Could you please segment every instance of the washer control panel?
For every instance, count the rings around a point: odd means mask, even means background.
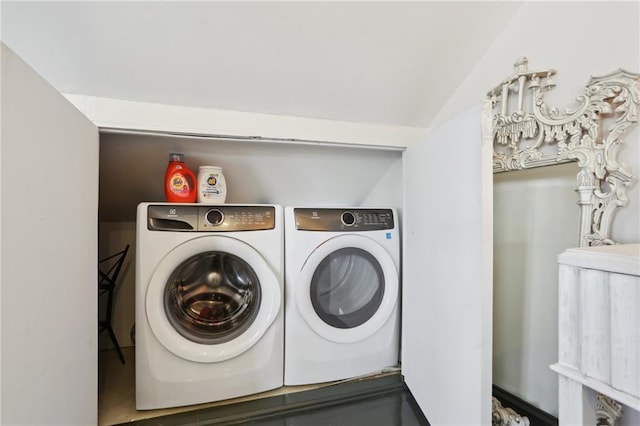
[[[159,205],[148,205],[147,224],[149,230],[160,231],[220,232],[262,230],[275,229],[275,208],[271,206],[219,205],[192,205],[158,204]]]
[[[393,211],[390,209],[373,209],[361,208],[345,209],[323,208],[314,209],[312,208],[295,208],[294,213],[296,225],[296,229],[300,230],[315,231],[366,231],[392,229],[395,227]]]

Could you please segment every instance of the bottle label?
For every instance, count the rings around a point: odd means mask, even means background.
[[[215,173],[211,173],[206,176],[201,187],[201,197],[204,199],[211,199],[211,200],[219,198],[222,196],[222,190],[220,186],[219,174]]]
[[[176,173],[171,176],[170,183],[169,187],[170,187],[171,192],[178,196],[183,197],[188,197],[190,192],[189,185],[188,181],[187,181],[182,173]]]

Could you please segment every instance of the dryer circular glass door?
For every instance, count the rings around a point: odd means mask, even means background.
[[[202,236],[182,243],[169,252],[160,262],[153,274],[147,290],[146,303],[147,318],[153,333],[163,346],[179,357],[195,362],[219,362],[238,356],[253,346],[262,337],[278,314],[281,304],[281,293],[278,279],[264,258],[251,246],[239,240],[223,236]]]
[[[317,247],[309,256],[301,269],[299,281],[296,286],[296,303],[303,318],[316,333],[328,340],[341,343],[355,342],[371,336],[387,322],[397,303],[399,282],[397,269],[392,258],[385,248],[373,240],[362,236],[350,234],[332,238]]]

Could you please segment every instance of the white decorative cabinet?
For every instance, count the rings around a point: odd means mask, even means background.
[[[597,415],[594,396],[596,392],[610,398],[635,410],[640,410],[640,243],[608,246],[576,248],[567,250],[559,256],[559,360],[551,368],[559,374],[559,424],[564,425],[596,424],[596,417],[610,417],[609,424],[615,422],[616,413],[605,414],[609,408],[599,400]]]

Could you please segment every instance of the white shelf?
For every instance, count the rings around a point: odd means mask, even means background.
[[[621,244],[608,246],[573,248],[569,249],[562,253],[558,259],[558,263],[563,264],[577,266],[583,268],[593,269],[616,273],[632,275],[640,275],[640,244]]]

